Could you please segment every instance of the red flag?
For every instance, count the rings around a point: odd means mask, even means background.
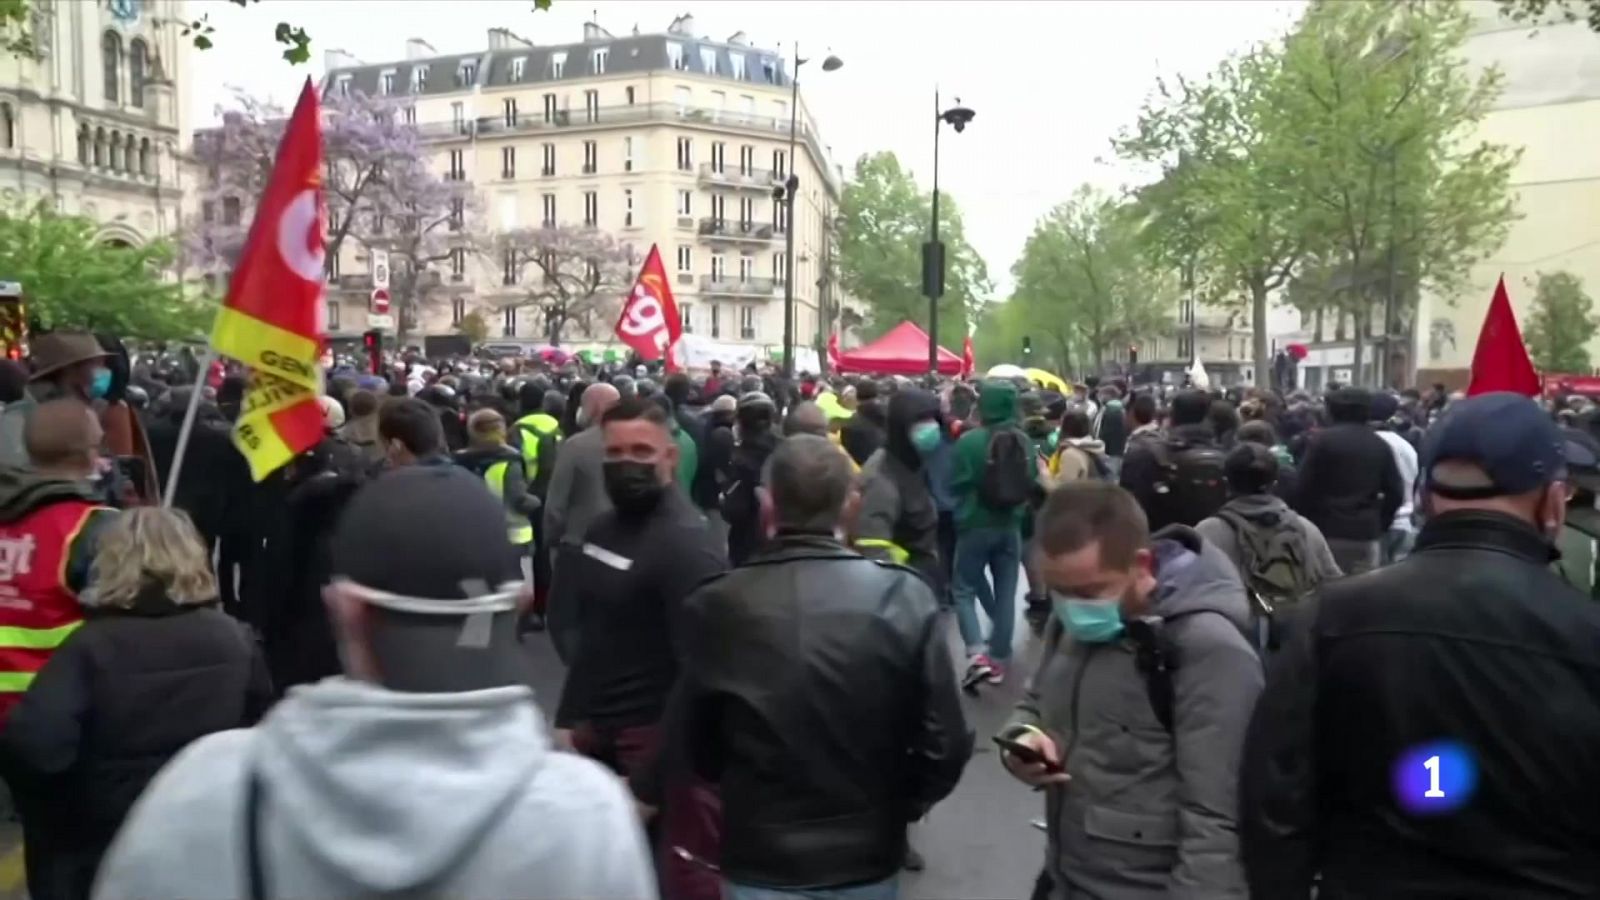
[[[1538,396],[1540,389],[1539,380],[1522,339],[1502,276],[1498,283],[1477,342],[1471,369],[1471,379],[1468,396],[1499,391],[1508,391],[1529,396]]]
[[[258,481],[322,439],[325,420],[315,397],[322,387],[318,362],[325,334],[321,124],[318,97],[308,78],[280,143],[273,173],[258,203],[252,225],[212,333],[211,346],[219,353],[241,360],[253,370],[233,437]]]
[[[963,378],[969,378],[973,373],[975,366],[975,358],[972,340],[969,334],[964,340],[962,364],[960,375]]]
[[[830,335],[827,345],[827,359],[829,370],[836,373],[839,371],[840,366],[841,354],[839,346],[839,337],[836,331]]]
[[[617,336],[647,361],[659,360],[681,335],[682,323],[666,276],[657,245],[652,245],[629,296],[625,302],[615,329]]]

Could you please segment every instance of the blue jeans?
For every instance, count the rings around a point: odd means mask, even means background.
[[[741,885],[724,880],[723,900],[898,900],[898,876],[879,882],[840,888],[802,889],[783,889]]]
[[[958,534],[954,557],[954,594],[959,631],[969,654],[982,652],[984,641],[974,601],[981,605],[993,625],[987,644],[989,657],[998,663],[1009,659],[1012,647],[1018,574],[1021,561],[1021,537],[1016,528],[980,528]],[[985,570],[992,573],[993,583],[992,590]]]

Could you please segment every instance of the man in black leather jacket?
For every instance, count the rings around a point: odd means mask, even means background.
[[[685,604],[683,667],[673,709],[669,746],[682,742],[698,775],[721,785],[724,800],[721,866],[733,899],[748,891],[796,892],[882,884],[896,877],[906,853],[906,826],[953,790],[972,751],[973,736],[964,718],[945,626],[933,590],[910,569],[868,560],[845,547],[836,535],[857,499],[849,462],[829,441],[809,434],[783,440],[767,463],[762,517],[774,538],[741,567],[704,584]]]
[[[1550,570],[1554,539],[1565,517],[1563,440],[1555,425],[1529,398],[1494,392],[1457,403],[1427,432],[1420,456],[1426,521],[1411,556],[1384,569],[1326,584],[1296,607],[1288,641],[1275,657],[1247,739],[1241,782],[1241,838],[1251,895],[1274,900],[1309,897],[1317,873],[1319,899],[1600,897],[1600,822],[1587,799],[1600,794],[1600,608]]]

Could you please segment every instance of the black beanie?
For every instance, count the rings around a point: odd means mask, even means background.
[[[482,481],[461,468],[450,466],[410,466],[388,472],[358,491],[343,514],[332,541],[332,574],[350,579],[360,585],[398,595],[431,599],[463,598],[469,595],[462,582],[477,583],[491,592],[523,576],[507,536],[505,510]]]

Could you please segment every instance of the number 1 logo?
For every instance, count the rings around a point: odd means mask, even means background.
[[[1474,756],[1466,746],[1454,741],[1437,741],[1409,748],[1400,754],[1391,771],[1392,783],[1396,805],[1409,814],[1423,816],[1448,813],[1459,809],[1472,800],[1478,784],[1478,770]]]
[[[1440,758],[1437,754],[1425,760],[1424,765],[1429,774],[1429,787],[1424,793],[1424,798],[1442,798],[1446,796],[1444,792],[1440,787]]]

